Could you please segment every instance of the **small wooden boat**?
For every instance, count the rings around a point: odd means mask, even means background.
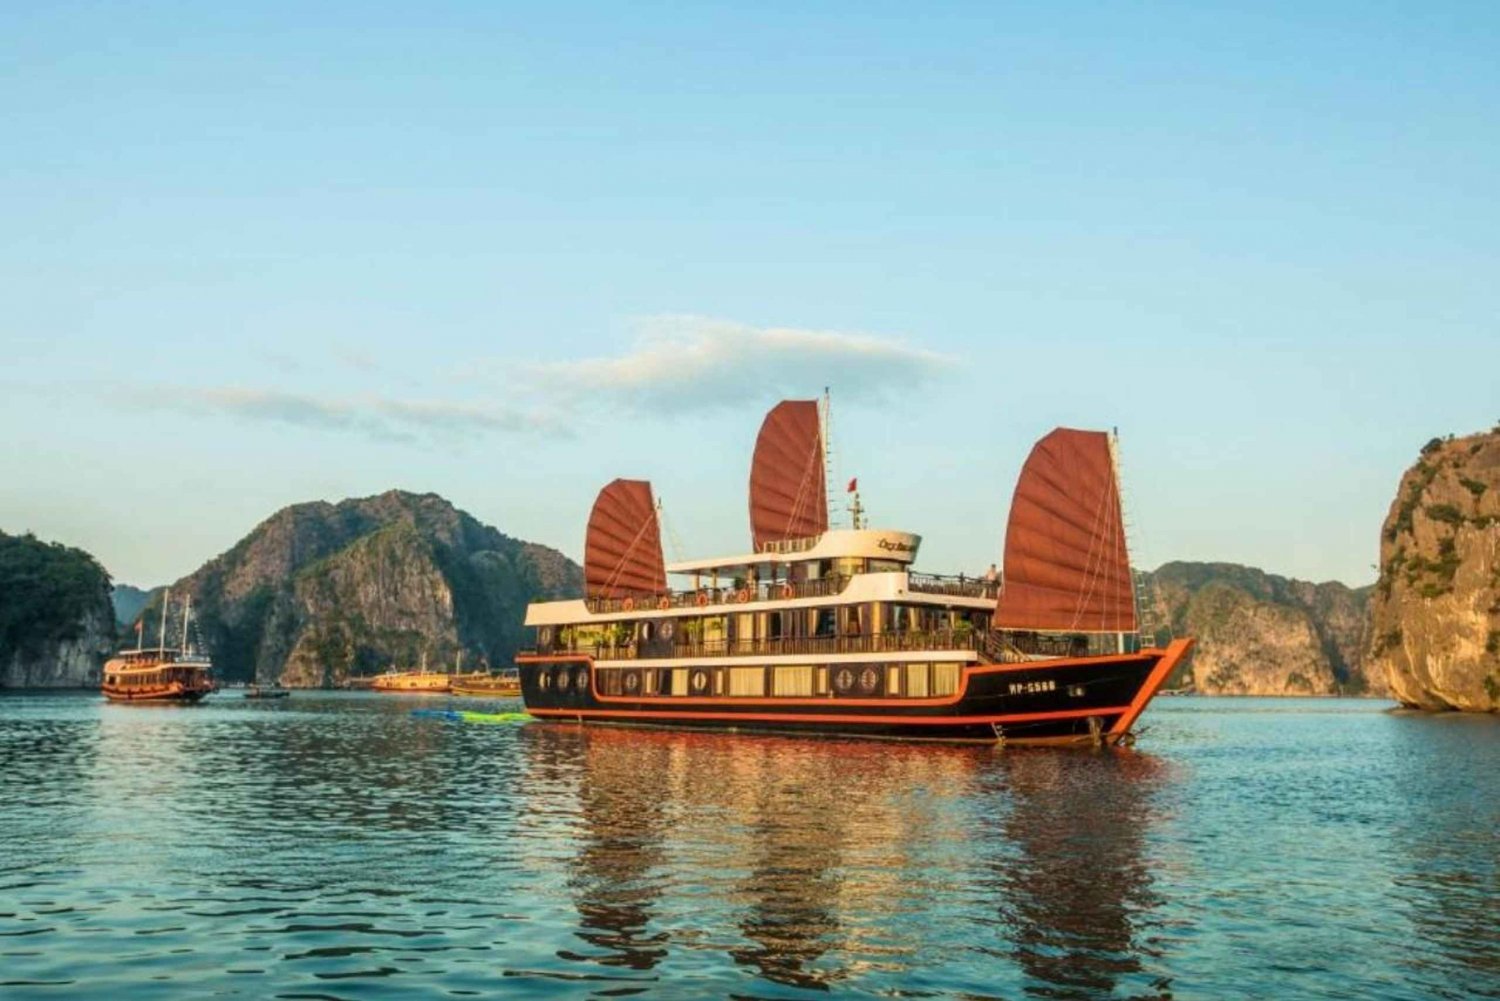
[[[266,686],[255,684],[246,685],[244,699],[278,699],[290,697],[290,690],[280,685]]]
[[[143,649],[141,641],[144,623],[138,625],[138,641],[135,649],[122,651],[105,663],[102,693],[111,701],[130,702],[158,701],[196,702],[215,690],[209,658],[194,651],[189,645],[190,600],[184,612],[181,648],[169,648],[164,645],[167,615],[170,598],[170,592],[164,597],[159,645],[154,649]]]
[[[517,697],[521,696],[521,685],[519,671],[512,670],[493,675],[489,674],[468,675],[461,678],[455,677],[451,686],[452,694],[462,696],[502,698]]]

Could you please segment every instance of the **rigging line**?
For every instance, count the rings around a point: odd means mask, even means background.
[[[815,438],[811,446],[811,453],[803,463],[803,474],[793,499],[793,503],[783,530],[783,539],[792,538],[792,526],[804,513],[804,509],[812,506],[811,496],[813,475],[822,466],[820,441]],[[826,484],[825,486],[825,504],[826,502]]]
[[[646,531],[656,520],[654,508],[651,513],[651,517],[643,521],[635,536],[627,546],[617,562],[614,570],[606,580],[604,587],[608,589],[613,589],[624,570],[625,564],[636,546]]]
[[[1085,555],[1084,573],[1086,589],[1080,589],[1072,624],[1075,629],[1082,618],[1085,606],[1096,590],[1100,590],[1102,600],[1099,625],[1101,631],[1107,622],[1113,596],[1106,573],[1106,549],[1115,544],[1116,504],[1117,493],[1112,471],[1103,488],[1090,532],[1090,543]]]
[[[1123,609],[1117,603],[1121,600],[1114,587],[1120,582],[1106,576],[1105,557],[1112,554],[1117,560],[1123,555],[1126,566],[1126,583],[1131,589],[1127,597],[1133,613],[1134,605],[1133,585],[1130,581],[1128,547],[1124,538],[1123,519],[1115,462],[1111,445],[1110,468],[1101,502],[1109,507],[1105,515],[1108,519],[1103,532],[1099,532],[1098,515],[1091,531],[1090,549],[1086,555],[1085,575],[1089,585],[1087,597],[1091,597],[1097,585],[1103,583],[1100,630],[1107,624],[1110,611],[1118,613]],[[1080,617],[1085,596],[1081,594],[1079,606],[1075,606],[1075,627]],[[1093,559],[1096,542],[1099,546],[1098,560]]]
[[[675,529],[675,525],[667,518],[664,505],[659,498],[657,504],[657,514],[659,526],[666,535],[668,544],[671,548],[674,562],[680,562],[684,559],[681,541]]]
[[[1105,490],[1101,491],[1089,531],[1089,544],[1084,554],[1084,565],[1082,569],[1084,577],[1084,586],[1080,588],[1075,601],[1075,609],[1070,628],[1077,629],[1088,600],[1092,597],[1095,581],[1093,568],[1095,564],[1093,555],[1100,536],[1100,523],[1109,493],[1107,484]]]

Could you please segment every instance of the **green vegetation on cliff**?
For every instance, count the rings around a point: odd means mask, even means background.
[[[1169,634],[1195,636],[1198,645],[1168,684],[1175,686],[1189,684],[1201,693],[1263,695],[1361,694],[1384,686],[1367,678],[1363,668],[1367,605],[1371,587],[1350,588],[1338,582],[1308,583],[1237,564],[1172,562],[1147,575],[1145,625],[1156,625],[1162,641]]]
[[[460,653],[467,667],[506,666],[524,640],[524,608],[532,599],[581,595],[582,570],[555,550],[513,539],[471,517],[436,495],[394,492],[332,504],[318,502],[295,505],[274,514],[233,547],[172,587],[174,596],[192,593],[201,635],[213,655],[219,676],[232,680],[256,678],[300,685],[335,684],[349,676],[417,665],[425,653],[430,666],[451,665]]]
[[[19,654],[26,658],[57,644],[80,639],[101,608],[108,609],[111,585],[109,575],[89,553],[56,543],[45,543],[30,535],[12,536],[0,531],[0,664]]]
[[[1500,588],[1500,489],[1500,443],[1499,429],[1458,439],[1452,436],[1431,439],[1401,479],[1381,533],[1381,574],[1372,608],[1371,655],[1375,670],[1388,678],[1394,695],[1405,704],[1425,708],[1500,711]]]

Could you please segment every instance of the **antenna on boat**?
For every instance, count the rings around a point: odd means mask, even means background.
[[[167,625],[167,617],[170,601],[170,588],[164,590],[164,595],[161,622],[159,630],[159,646],[158,653],[159,657],[164,657],[165,645],[165,632]]]

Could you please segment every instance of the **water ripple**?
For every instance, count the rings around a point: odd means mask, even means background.
[[[1500,860],[1500,726],[1497,721],[1386,715],[1369,702],[1178,699],[1152,708],[1152,731],[1139,753],[1051,753],[525,725],[475,728],[408,715],[416,700],[304,693],[274,708],[224,694],[193,710],[109,706],[90,696],[4,696],[0,709],[0,974],[6,999],[61,996],[178,997],[185,992],[290,998],[518,995],[787,998],[826,994],[896,998],[1500,998]]]

